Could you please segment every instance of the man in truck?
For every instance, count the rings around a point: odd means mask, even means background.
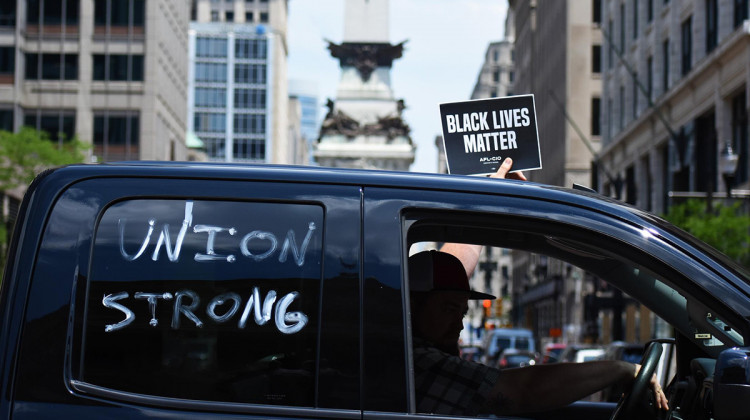
[[[474,299],[494,299],[494,296],[470,290],[467,273],[473,272],[482,246],[448,243],[439,251],[424,251],[411,256],[409,262],[410,297],[417,410],[421,413],[464,415],[490,414],[507,415],[544,411],[562,407],[616,383],[629,387],[642,366],[621,361],[597,361],[582,363],[562,363],[501,370],[459,357],[458,340],[468,308],[468,301]],[[659,409],[668,409],[667,398],[653,375],[650,385],[654,393],[655,406]],[[508,158],[493,177],[504,178],[509,172],[512,162]],[[514,179],[526,180],[522,173],[514,173]]]

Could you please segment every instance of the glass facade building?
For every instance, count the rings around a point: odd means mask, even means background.
[[[189,118],[190,129],[204,143],[209,159],[214,161],[269,162],[269,135],[271,100],[269,92],[269,76],[272,64],[269,37],[262,26],[234,24],[218,24],[193,22],[190,29]]]

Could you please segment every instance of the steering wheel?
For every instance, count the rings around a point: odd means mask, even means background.
[[[635,379],[631,389],[625,396],[621,398],[610,420],[622,420],[636,418],[648,418],[648,413],[652,414],[650,417],[654,418],[652,407],[649,407],[647,398],[650,391],[650,381],[663,351],[661,343],[657,342],[651,342],[647,348],[641,361],[641,368]]]

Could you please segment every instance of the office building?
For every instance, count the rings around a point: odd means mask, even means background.
[[[747,1],[706,0],[702,1],[673,0],[669,1],[619,1],[602,1],[602,32],[607,34],[602,50],[603,83],[602,100],[602,146],[598,177],[600,191],[655,213],[665,213],[672,203],[688,195],[705,196],[726,193],[721,163],[728,144],[739,157],[731,188],[747,189],[750,184],[750,158],[748,154],[748,85],[750,78],[748,41],[750,34]]]
[[[302,140],[304,150],[304,154],[294,163],[300,163],[314,165],[313,152],[313,146],[319,136],[320,121],[319,120],[319,112],[320,106],[317,85],[315,82],[307,80],[295,80],[293,79],[289,81],[289,95],[290,101],[298,102],[299,108],[299,135]],[[293,119],[290,115],[290,126]]]
[[[131,160],[199,160],[202,153],[189,148],[186,142],[187,112],[187,64],[189,3],[183,1],[121,0],[5,0],[0,3],[0,130],[17,131],[24,125],[48,132],[52,141],[63,141],[74,136],[91,146],[86,152],[88,162]],[[25,186],[9,191],[0,192],[0,209],[8,229],[14,225]]]
[[[189,5],[181,1],[111,0],[21,0],[1,2],[0,10],[0,129],[17,130],[24,125],[47,131],[53,140],[77,136],[81,141],[91,144],[90,160],[95,162],[134,159],[157,160],[188,160],[190,153],[185,143],[187,90],[187,36]]]
[[[194,19],[190,24],[189,39],[190,44],[188,117],[191,130],[205,146],[210,160],[242,162],[294,163],[296,152],[289,138],[289,111],[286,69],[287,53],[286,29],[288,6],[287,0],[250,1],[238,0],[224,1],[196,0],[190,13]]]
[[[574,184],[591,185],[591,163],[596,158],[600,145],[599,105],[601,96],[601,70],[600,61],[602,38],[600,27],[601,15],[598,1],[562,0],[547,1],[527,0],[509,0],[509,7],[514,17],[515,45],[513,94],[534,94],[543,169],[525,173],[530,180],[548,184],[570,187]],[[594,292],[595,281],[579,270],[542,255],[514,251],[512,269],[514,320],[517,324],[534,329],[541,342],[556,340],[571,342],[600,339],[596,322],[584,325],[582,296]]]

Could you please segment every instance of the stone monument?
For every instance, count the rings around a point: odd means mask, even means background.
[[[321,126],[319,139],[314,148],[314,156],[317,163],[322,166],[394,170],[407,171],[414,160],[415,149],[410,136],[410,127],[403,121],[402,114],[405,107],[403,100],[396,100],[390,85],[390,72],[393,61],[402,56],[405,41],[395,45],[390,44],[388,33],[388,0],[345,0],[345,15],[344,40],[340,45],[328,40],[330,54],[340,62],[341,73],[335,100],[328,99],[328,112]]]

